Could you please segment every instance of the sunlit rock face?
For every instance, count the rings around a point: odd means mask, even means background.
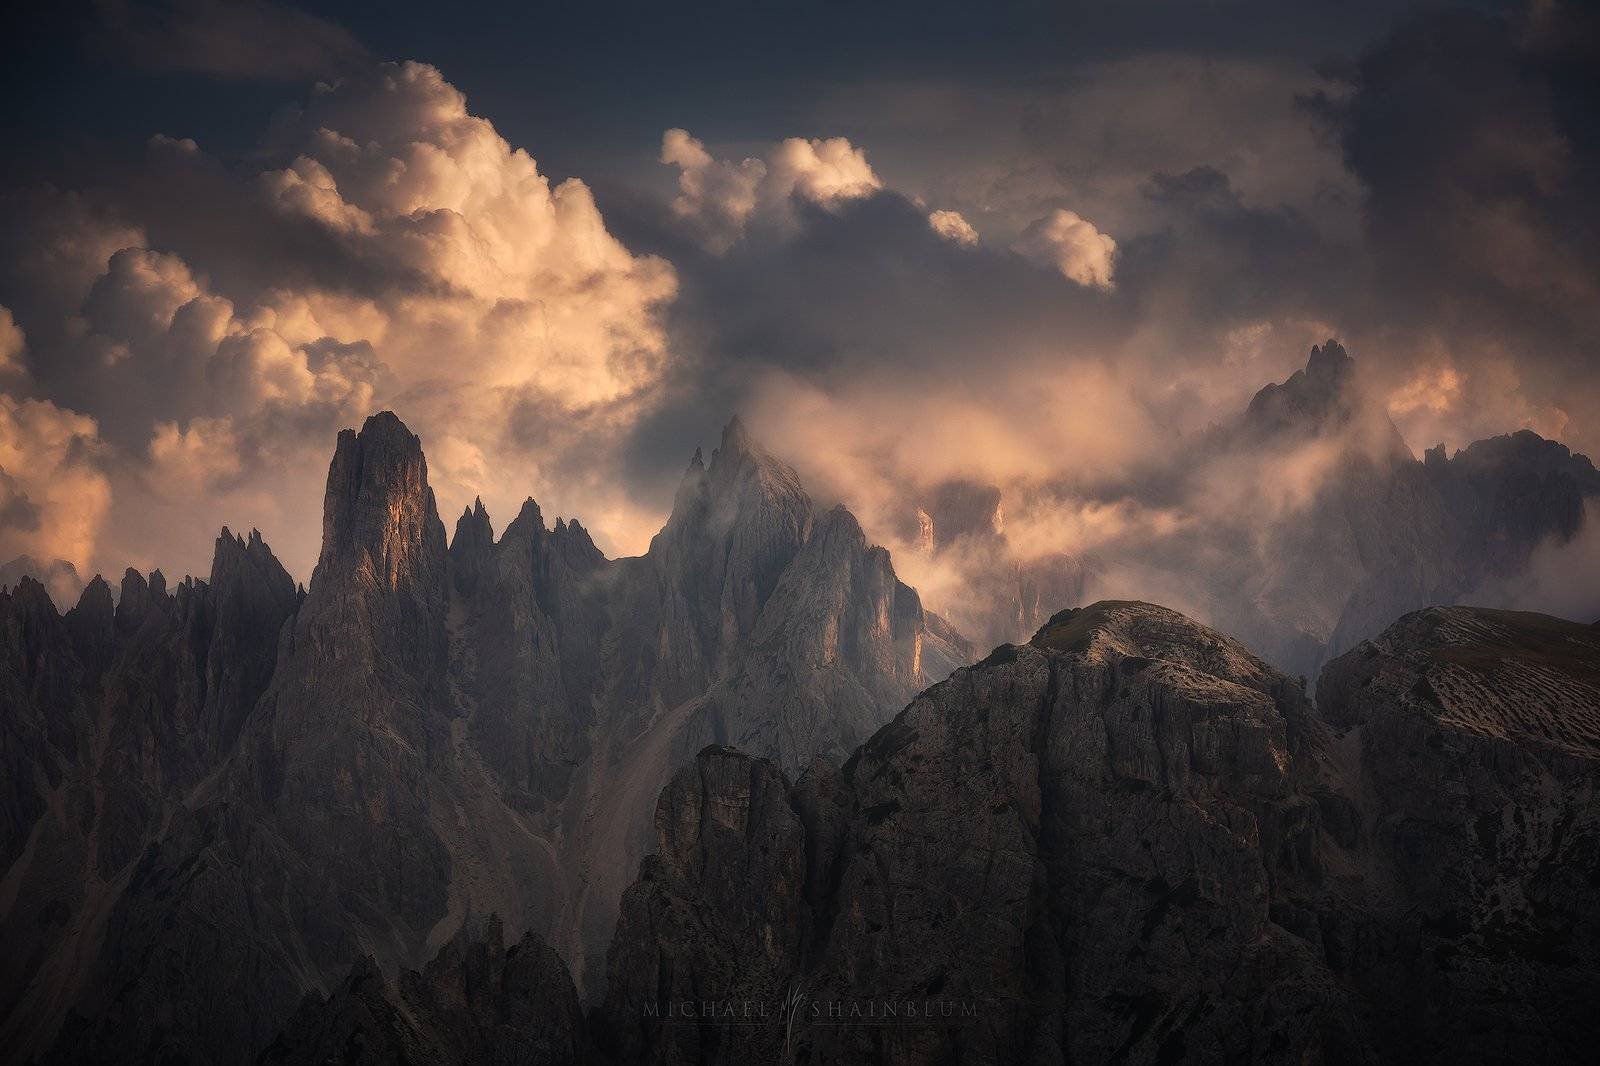
[[[596,1032],[619,1061],[736,1063],[790,1056],[809,1062],[1410,1062],[1587,1061],[1600,1028],[1590,1005],[1600,986],[1600,947],[1591,903],[1600,860],[1595,812],[1596,635],[1591,628],[1540,616],[1453,608],[1410,616],[1329,666],[1319,686],[1325,719],[1292,681],[1232,640],[1161,607],[1112,601],[1058,615],[1026,645],[1006,647],[923,694],[839,768],[818,764],[793,780],[767,760],[710,747],[663,792],[655,819],[659,846],[624,899]],[[799,1021],[787,1026],[659,1025],[639,1004],[724,998],[779,1003],[803,992]],[[830,1023],[832,1004],[957,1003],[956,1021],[878,1025]]]
[[[210,585],[128,573],[116,602],[98,579],[63,619],[33,580],[1,598],[9,802],[1,845],[15,902],[5,920],[24,950],[5,962],[6,1032],[16,1045],[63,1062],[121,1061],[129,1055],[244,1062],[269,1043],[309,989],[341,1002],[372,1003],[351,963],[368,956],[381,975],[424,967],[474,915],[497,914],[511,935],[546,937],[597,995],[621,891],[651,843],[650,816],[659,788],[706,737],[736,740],[791,767],[847,753],[966,650],[955,633],[929,633],[918,598],[843,509],[819,516],[794,475],[732,423],[710,461],[690,463],[672,517],[644,557],[608,561],[576,520],[549,525],[530,499],[497,540],[482,505],[464,514],[448,547],[418,438],[386,412],[341,435],[329,470],[322,551],[308,590],[299,593],[259,538],[220,537]]]

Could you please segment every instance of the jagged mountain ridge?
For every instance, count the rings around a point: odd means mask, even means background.
[[[709,463],[692,461],[671,519],[643,558],[605,560],[577,521],[546,528],[531,500],[497,542],[481,505],[462,516],[449,547],[428,484],[420,442],[387,412],[340,436],[329,474],[322,553],[303,601],[259,539],[221,538],[211,586],[129,576],[115,610],[99,582],[62,618],[34,581],[3,597],[8,721],[5,756],[19,784],[6,837],[6,942],[33,921],[7,981],[7,1046],[40,1052],[64,1016],[55,1056],[63,1061],[118,1061],[134,1049],[198,1061],[235,1061],[266,1045],[306,990],[333,990],[353,959],[371,954],[385,973],[421,965],[475,913],[498,912],[516,936],[529,929],[553,939],[579,972],[602,957],[623,885],[647,845],[653,799],[691,735],[741,740],[794,766],[853,746],[923,684],[923,641],[950,659],[966,654],[949,636],[928,636],[918,600],[844,511],[818,517],[791,470],[758,448],[735,420]],[[137,715],[121,707],[145,679],[104,673],[95,654],[163,656],[148,672],[172,688],[139,697]],[[103,866],[89,899],[61,891],[65,858]],[[130,721],[152,731],[194,719],[177,738],[124,736]],[[780,711],[758,713],[752,703],[780,687],[789,697]],[[96,784],[113,767],[135,798]],[[773,682],[764,670],[799,671]]]
[[[660,844],[625,897],[610,961],[608,996],[586,1019],[594,1045],[540,1063],[1176,1063],[1588,1062],[1599,1027],[1591,1005],[1600,985],[1600,825],[1592,798],[1600,776],[1600,629],[1534,614],[1449,606],[1412,613],[1324,669],[1314,707],[1300,686],[1230,639],[1165,608],[1125,601],[1060,612],[1025,646],[1008,646],[923,693],[839,767],[819,761],[794,780],[772,761],[709,746],[662,791],[654,821]],[[383,984],[361,963],[336,995],[308,1002],[278,1042],[280,1066],[395,1063],[394,1045],[482,1041],[503,1013],[496,984],[437,1022],[426,1009],[391,1022],[400,1005],[458,995],[461,948],[447,947],[430,971]],[[569,1034],[580,1024],[558,995],[526,1032]],[[467,952],[499,959],[498,930]]]
[[[661,844],[625,897],[596,1033],[615,1062],[1043,1063],[1048,1062],[1586,1062],[1600,1031],[1591,1006],[1600,986],[1600,827],[1593,800],[1600,770],[1594,739],[1600,635],[1592,627],[1536,615],[1444,607],[1410,615],[1324,670],[1316,710],[1299,687],[1234,641],[1161,607],[1102,602],[1057,616],[1026,645],[1005,648],[924,693],[839,769],[816,765],[795,781],[773,764],[727,748],[709,748],[664,791],[655,821]],[[813,1004],[952,1001],[978,1005],[966,1020],[838,1025],[827,1012],[753,1028],[655,1022],[639,1005],[697,1000],[781,1002],[796,988]],[[1507,698],[1531,716],[1521,729],[1503,728]]]
[[[1007,545],[1002,494],[992,486],[955,482],[938,487],[915,506],[920,549],[962,569],[970,593],[954,619],[986,645],[1026,639],[1059,605],[1107,594],[1151,597],[1153,589],[1182,598],[1196,614],[1291,673],[1314,678],[1322,665],[1412,609],[1460,601],[1490,581],[1515,581],[1540,545],[1569,543],[1584,530],[1586,502],[1600,501],[1600,475],[1587,458],[1527,430],[1475,442],[1450,457],[1442,444],[1414,457],[1379,398],[1366,389],[1355,360],[1335,339],[1312,349],[1305,367],[1259,390],[1238,417],[1202,436],[1122,490],[1137,504],[1186,506],[1222,490],[1241,499],[1234,509],[1203,508],[1207,528],[1139,541],[1131,557],[1116,545],[1019,561]],[[1256,499],[1251,489],[1291,481]],[[1295,498],[1287,506],[1270,498],[1276,494]]]

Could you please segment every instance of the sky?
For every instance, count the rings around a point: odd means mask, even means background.
[[[1013,542],[1030,551],[1082,551],[1133,526],[1166,527],[1190,517],[1131,484],[1304,362],[1311,345],[1338,336],[1413,450],[1527,427],[1592,455],[1600,451],[1600,409],[1595,16],[1579,5],[1135,0],[1129,3],[333,4],[105,1],[5,14],[0,169],[0,557],[65,558],[85,574],[134,567],[205,575],[218,527],[257,528],[301,580],[316,561],[325,470],[337,431],[389,407],[421,435],[446,522],[480,494],[500,527],[531,494],[548,516],[578,516],[610,555],[644,551],[691,453],[738,412],[823,502],[844,501],[892,548],[916,497],[954,479],[999,485],[1019,507]]]

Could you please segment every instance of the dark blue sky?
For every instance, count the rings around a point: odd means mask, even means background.
[[[789,2],[508,4],[419,3],[284,5],[324,19],[377,59],[418,59],[437,65],[514,144],[526,145],[552,173],[598,179],[621,158],[653,155],[661,130],[678,124],[720,141],[855,133],[836,122],[818,129],[817,98],[821,93],[858,92],[866,112],[879,85],[911,81],[961,87],[1026,86],[1056,81],[1087,63],[1166,50],[1208,56],[1272,57],[1307,64],[1349,62],[1408,6],[1388,0],[1314,0],[1310,3],[1141,0],[1130,3],[962,2],[881,3]],[[205,71],[194,41],[160,34],[160,25],[213,5],[211,3],[13,5],[5,17],[3,83],[8,105],[0,119],[9,143],[29,146],[7,164],[38,172],[162,133],[192,137],[218,152],[245,149],[306,70],[290,63],[278,70]],[[154,28],[135,48],[120,31],[127,21]]]

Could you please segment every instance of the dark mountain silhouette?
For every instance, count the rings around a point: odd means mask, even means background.
[[[1008,646],[923,693],[839,767],[819,761],[795,779],[772,761],[709,746],[663,790],[654,820],[659,845],[622,901],[604,1002],[588,1016],[590,1049],[566,995],[507,1005],[511,970],[536,943],[502,956],[497,929],[475,947],[448,947],[426,971],[383,983],[364,962],[332,996],[307,1002],[265,1061],[395,1063],[394,1047],[475,1047],[516,1036],[542,1050],[510,1061],[537,1063],[962,1062],[1588,1062],[1600,1027],[1591,1006],[1600,985],[1600,924],[1593,907],[1600,841],[1592,800],[1600,758],[1600,637],[1592,627],[1532,614],[1463,608],[1418,611],[1329,665],[1312,706],[1301,687],[1232,640],[1163,607],[1105,601],[1058,614],[1025,645]],[[488,977],[462,989],[463,957]],[[556,974],[517,987],[561,987]],[[508,1012],[536,1015],[505,1028]]]
[[[1577,1004],[1595,991],[1593,764],[1596,754],[1595,629],[1536,616],[1444,608],[1411,615],[1323,670],[1317,711],[1293,681],[1231,639],[1162,608],[1115,602],[1053,616],[1026,646],[1004,645],[974,668],[970,644],[922,604],[846,509],[817,510],[792,472],[732,422],[711,457],[691,460],[667,523],[642,557],[607,560],[577,520],[548,525],[531,499],[499,536],[479,503],[445,537],[419,440],[391,413],[340,435],[328,475],[322,551],[308,588],[299,590],[258,534],[219,536],[208,581],[126,573],[117,593],[96,577],[64,615],[33,577],[0,594],[0,1047],[16,1062],[475,1061],[747,1061],[801,1048],[811,1061],[965,1061],[1405,1058],[1432,1042],[1467,1059],[1525,1046],[1559,1062],[1589,1035]],[[1326,349],[1209,448],[1375,431],[1339,459],[1312,527],[1274,531],[1283,565],[1243,586],[1280,654],[1308,633],[1356,632],[1388,608],[1523,565],[1538,541],[1577,534],[1595,471],[1560,446],[1524,433],[1413,461],[1345,393],[1348,363]],[[966,1029],[745,1031],[647,1025],[638,1004],[707,995],[779,996],[797,982],[814,998],[880,994],[984,998],[990,1013]],[[980,487],[949,492],[930,521],[971,541],[1004,536],[996,499]],[[1083,590],[1049,570],[1000,574],[1017,622]],[[1273,627],[1304,607],[1319,627]]]
[[[968,656],[956,636],[929,632],[917,597],[843,509],[818,515],[792,472],[730,424],[709,464],[694,457],[669,521],[643,558],[605,560],[576,520],[548,528],[531,500],[496,542],[482,506],[463,515],[448,548],[418,439],[388,412],[341,436],[328,476],[322,553],[303,597],[259,537],[220,537],[210,582],[186,581],[170,592],[161,575],[127,574],[117,603],[98,579],[64,617],[31,578],[0,600],[0,682],[5,693],[5,910],[4,1045],[29,1055],[54,1045],[56,1061],[124,1061],[128,1056],[238,1062],[269,1042],[308,989],[333,990],[354,960],[371,955],[382,972],[423,965],[474,914],[497,913],[515,937],[532,930],[598,976],[622,889],[646,847],[654,799],[678,758],[710,740],[737,742],[793,767],[850,750],[923,686]]]

